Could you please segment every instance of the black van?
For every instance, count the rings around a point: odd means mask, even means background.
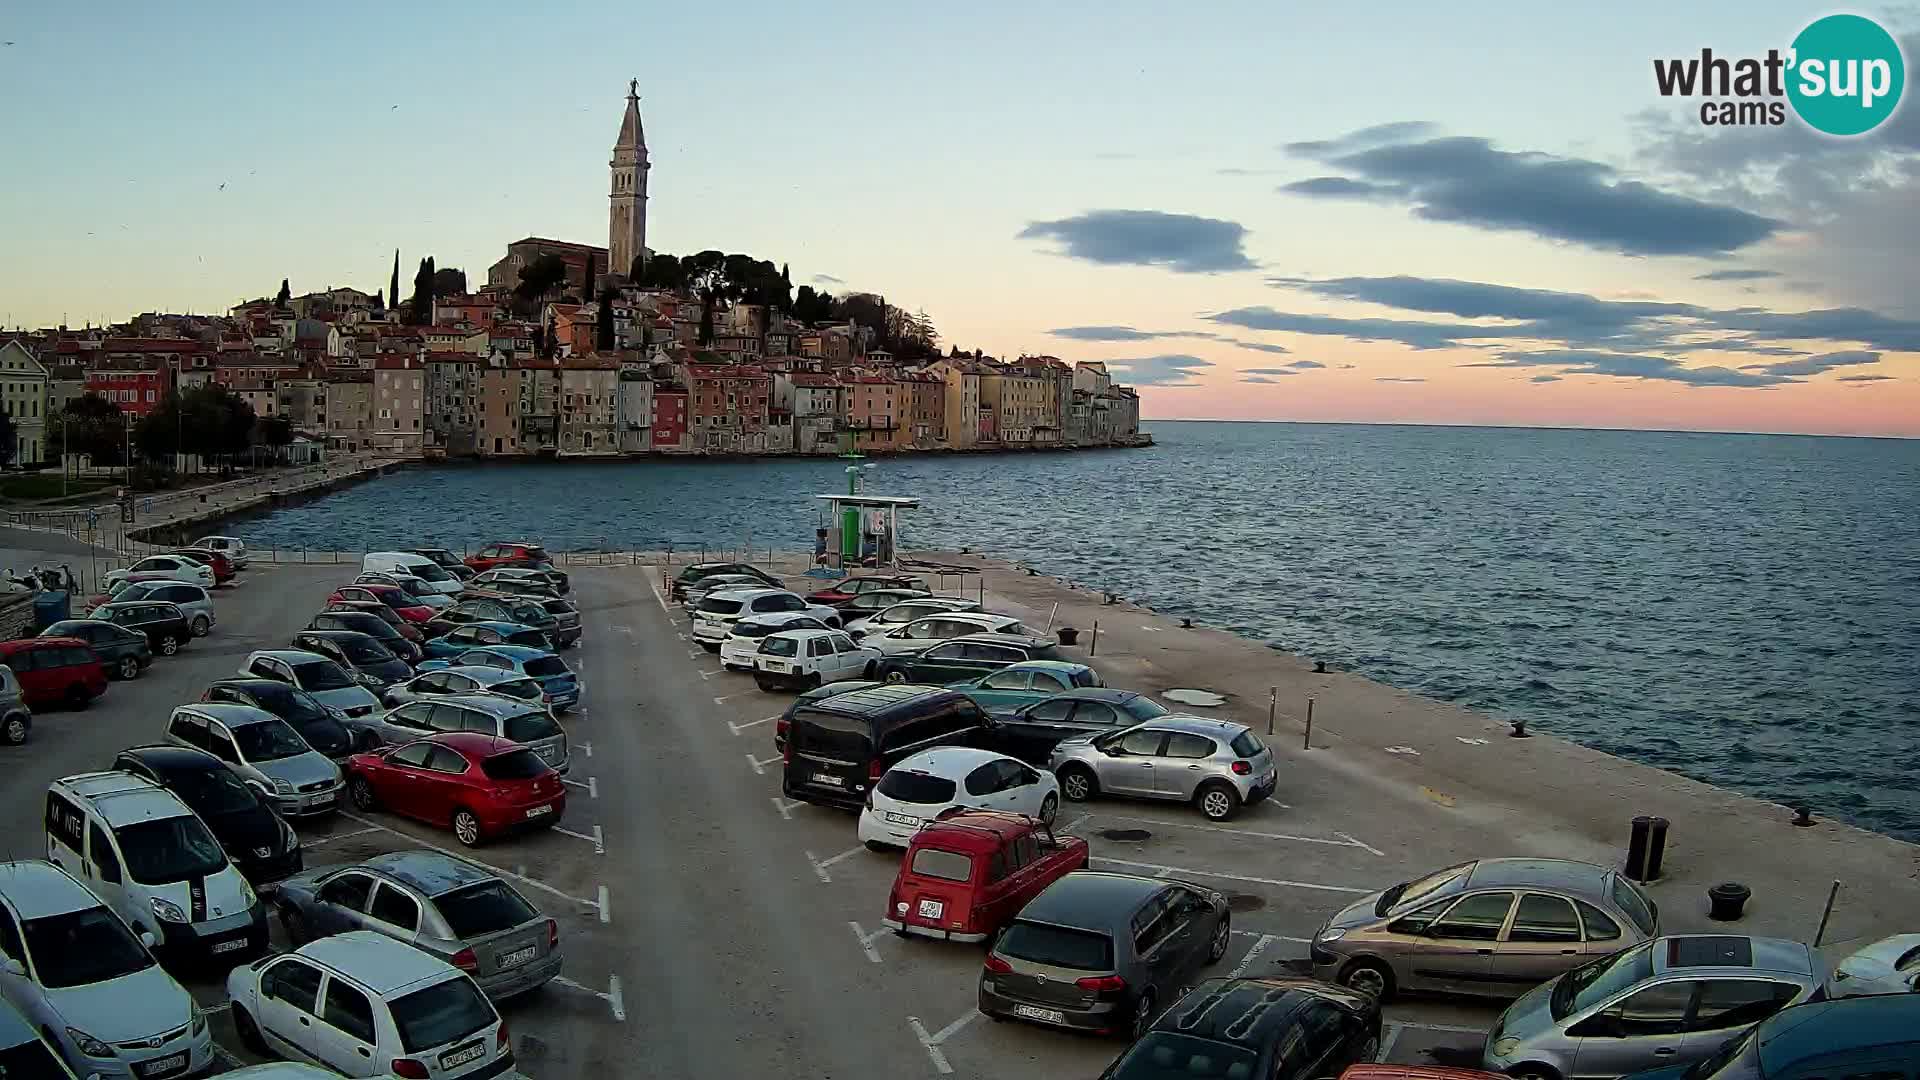
[[[784,756],[783,791],[789,799],[856,810],[863,805],[868,789],[897,761],[929,747],[960,745],[992,749],[999,740],[994,722],[965,694],[938,686],[883,684],[806,703],[793,709]]]

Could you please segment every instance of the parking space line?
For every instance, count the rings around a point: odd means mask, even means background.
[[[567,784],[574,787],[586,789],[589,793],[589,798],[597,798],[597,779],[590,777],[585,783],[575,780],[563,778],[563,783]]]
[[[598,898],[597,903],[599,920],[603,924],[610,924],[610,895],[608,887],[601,884],[598,888]]]
[[[757,693],[757,690],[744,690],[725,695],[717,696],[712,699],[715,704],[723,704],[728,701],[741,696],[751,693]]]
[[[1279,887],[1293,888],[1360,895],[1374,890],[1315,883],[1257,877],[1227,872],[1198,869],[1109,858],[1103,856],[1091,861],[1150,871],[1157,877],[1184,874]]]
[[[626,1018],[622,993],[618,976],[609,976],[609,991],[600,991],[565,977],[556,975],[550,981],[557,985],[595,996],[607,1003],[615,1019],[624,1023]]]
[[[603,831],[601,825],[595,824],[591,834],[585,834],[566,829],[558,826],[550,826],[550,831],[585,841],[594,844],[595,854],[604,854]]]
[[[689,649],[687,654],[690,659],[699,659],[703,653],[703,650],[697,649]]]
[[[1395,1021],[1388,1021],[1385,1026],[1385,1030],[1374,1060],[1378,1063],[1387,1061],[1403,1028],[1402,1023]]]
[[[854,855],[860,854],[866,851],[864,846],[851,848],[824,860],[818,858],[809,850],[805,854],[822,883],[831,883],[832,879],[827,871],[828,867]]]
[[[1239,978],[1248,968],[1276,939],[1271,935],[1261,934],[1240,961],[1228,974],[1228,978]]]
[[[311,837],[303,836],[299,837],[302,846],[315,846],[335,841],[387,830],[377,827],[364,828],[343,833],[334,833]]]
[[[798,800],[786,800],[780,797],[770,797],[771,802],[784,820],[791,820],[790,811],[803,803]]]
[[[1353,845],[1369,852],[1376,856],[1384,857],[1384,852],[1354,838],[1348,834],[1336,832],[1335,835],[1352,843]]]
[[[948,1024],[937,1033],[929,1034],[921,1020],[913,1016],[908,1017],[909,1024],[937,1071],[943,1075],[950,1074],[954,1071],[940,1048],[944,1042],[980,1016],[979,1011],[975,1010]]]
[[[871,933],[865,932],[859,923],[849,920],[848,924],[870,962],[881,963],[882,959],[877,950],[873,945],[873,941],[883,934],[891,932],[885,927]]]
[[[611,631],[629,634],[633,633],[632,627],[623,625],[610,625]]]
[[[1487,1029],[1453,1025],[1433,1024],[1412,1021],[1399,1021],[1400,1026],[1411,1029],[1480,1036],[1486,1035]]]
[[[391,834],[425,849],[490,870],[499,875],[510,878],[555,896],[589,907],[599,907],[596,901],[574,896],[546,883],[522,874],[513,872],[472,857],[416,838],[346,811],[340,811],[343,817]]]
[[[727,669],[723,668],[709,671],[710,670],[699,670],[697,673],[705,680],[725,673]]]
[[[588,742],[581,742],[576,744],[584,753],[590,759],[593,755],[592,743]]]
[[[672,613],[668,606],[667,601],[656,586],[649,582],[649,588],[655,597],[664,614],[670,619],[672,618]]]
[[[749,753],[744,755],[757,775],[765,775],[765,766],[783,762],[784,758],[780,755],[775,755],[763,760]]]
[[[1123,815],[1099,813],[1091,815],[1106,819],[1164,826],[1234,835],[1240,835],[1284,841],[1312,843],[1333,846],[1350,846],[1365,850],[1382,857],[1384,853],[1343,833],[1334,833],[1337,839],[1276,833],[1233,827],[1170,821]]]
[[[748,728],[779,720],[782,716],[778,714],[757,720],[743,723],[727,722],[730,730],[736,737]],[[720,703],[720,699],[716,699],[716,703]]]
[[[216,1042],[211,1044],[211,1055],[228,1069],[238,1069],[244,1067],[245,1063]]]

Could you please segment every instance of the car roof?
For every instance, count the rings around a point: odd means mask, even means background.
[[[817,619],[816,615],[807,611],[787,611],[779,612],[757,613],[747,618],[740,620],[741,624],[751,623],[772,625],[804,619]]]
[[[1808,945],[1790,940],[1739,935],[1681,935],[1668,937],[1655,944],[1652,949],[1656,972],[1670,972],[1684,969],[1690,974],[1712,974],[1729,971],[1765,970],[1811,977],[1814,973],[1814,959]]]
[[[424,740],[447,746],[477,760],[482,760],[503,754],[527,749],[525,745],[499,736],[475,732],[443,732],[428,736]]]
[[[282,722],[276,715],[254,706],[228,702],[193,702],[174,707],[176,712],[189,712],[217,720],[230,728],[239,727],[266,722]]]
[[[385,874],[413,887],[429,897],[435,896],[470,885],[496,879],[496,874],[467,861],[440,852],[421,849],[383,853],[362,861],[359,865]]]
[[[921,616],[920,619],[956,619],[984,624],[989,623],[1002,625],[1021,621],[1015,616],[986,612],[971,612],[949,611]]]
[[[1043,671],[1069,674],[1084,670],[1091,670],[1089,666],[1080,662],[1048,659],[1036,659],[1019,662],[1002,669],[997,674],[1012,671]],[[1084,688],[1090,690],[1097,690],[1102,688]]]
[[[226,767],[221,761],[208,752],[199,749],[168,744],[146,744],[123,749],[120,753],[133,757],[161,773],[178,772],[202,772]]]
[[[209,684],[209,688],[216,686],[259,692],[268,690],[289,691],[295,689],[287,684],[278,680],[255,676],[234,676],[215,680]]]
[[[1024,648],[1031,648],[1054,645],[1053,639],[1037,636],[1017,635],[994,632],[960,635],[940,641],[929,641],[929,646],[959,642],[1007,645]]]
[[[341,640],[364,639],[378,641],[374,636],[361,631],[337,629],[303,629],[296,632],[300,636],[311,636],[326,640]],[[337,614],[350,614],[348,613],[333,613]]]
[[[888,771],[919,772],[952,780],[960,779],[981,765],[1008,756],[997,752],[969,747],[950,746],[931,748],[917,752],[891,766]]]
[[[153,606],[172,607],[175,613],[183,615],[177,604],[170,601],[163,601],[147,599],[137,599],[129,601],[111,601],[99,607],[114,610],[122,610],[137,606],[146,607]]]
[[[1164,730],[1202,735],[1230,740],[1242,733],[1251,730],[1247,725],[1211,717],[1174,713],[1144,722],[1138,726],[1153,730]]]
[[[1521,886],[1552,887],[1598,892],[1612,871],[1596,865],[1568,860],[1541,858],[1495,858],[1475,861],[1464,886],[1475,889],[1498,886]]]
[[[86,626],[107,627],[122,632],[131,632],[118,624],[107,620],[84,618],[61,619],[48,626],[46,630],[51,630],[65,626]],[[64,637],[69,635],[46,634],[43,630],[43,637]]]
[[[525,661],[553,655],[549,650],[530,646],[500,643],[476,645],[466,651],[470,652],[483,651],[497,654],[510,659]]]
[[[1152,1025],[1152,1031],[1171,1032],[1256,1049],[1279,1042],[1278,1036],[1294,1027],[1304,1008],[1328,1000],[1362,1013],[1373,1010],[1372,999],[1361,992],[1310,978],[1269,977],[1265,978],[1217,978],[1204,981],[1183,996]]]
[[[415,676],[440,672],[453,672],[473,679],[478,682],[490,684],[514,680],[526,680],[530,678],[520,672],[476,665],[458,665],[418,672]]]
[[[334,968],[383,996],[425,982],[437,982],[458,974],[457,969],[421,950],[373,931],[359,930],[318,938],[298,948],[295,953]]]
[[[119,771],[98,771],[68,776],[54,782],[65,791],[90,804],[105,822],[114,828],[149,820],[162,820],[192,815],[192,811],[175,795],[147,780]]]
[[[814,627],[806,627],[776,631],[766,636],[770,638],[786,638],[805,641],[817,637],[827,636],[842,632],[828,629],[822,629]],[[792,613],[797,615],[803,613]]]
[[[15,652],[34,648],[71,646],[80,647],[89,647],[89,643],[77,637],[36,637],[0,642],[0,652]]]
[[[1775,1075],[1809,1058],[1861,1048],[1888,1045],[1912,1045],[1920,1040],[1913,1032],[1920,1023],[1920,993],[1898,993],[1813,1002],[1782,1010],[1759,1025],[1757,1038],[1762,1074]]]
[[[1168,881],[1108,872],[1075,871],[1057,880],[1020,910],[1017,918],[1069,927],[1109,930],[1122,926],[1142,901],[1168,885]]]
[[[1504,1075],[1471,1068],[1367,1062],[1350,1065],[1340,1076],[1339,1080],[1495,1080]]]
[[[708,598],[723,597],[746,600],[755,599],[764,595],[789,593],[789,590],[761,585],[750,587],[716,589],[708,593]]]
[[[1140,692],[1106,687],[1075,687],[1050,696],[1050,699],[1094,701],[1118,705],[1142,696]]]
[[[456,702],[462,705],[497,717],[516,716],[539,708],[532,703],[488,694],[441,695],[434,698],[434,702]],[[478,738],[487,739],[493,736],[477,735]]]
[[[931,685],[881,683],[873,686],[809,702],[807,707],[811,709],[861,715],[869,715],[946,696],[961,696],[958,692]]]
[[[1034,830],[1035,822],[1023,815],[978,809],[963,809],[939,817],[927,823],[914,833],[909,843],[914,847],[935,846],[947,850],[974,852],[992,852],[1007,838],[1023,835]]]
[[[523,632],[536,629],[528,625],[502,620],[477,620],[472,622],[461,624],[451,629],[462,629],[473,627],[489,629],[508,634]],[[493,646],[474,646],[476,648]]]
[[[301,664],[319,660],[331,663],[330,659],[320,654],[304,650],[286,649],[275,649],[273,650],[258,650],[249,654],[246,663],[251,663],[258,658],[271,658],[290,664]]]
[[[25,859],[0,862],[0,892],[23,920],[91,909],[102,906],[102,901],[78,881],[60,868],[45,860]]]

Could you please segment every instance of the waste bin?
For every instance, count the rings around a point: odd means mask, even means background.
[[[34,597],[33,606],[36,631],[44,630],[54,623],[70,618],[70,594],[64,590],[55,591],[43,591]]]
[[[1073,646],[1077,644],[1078,632],[1077,628],[1069,627],[1062,627],[1055,630],[1060,646]]]

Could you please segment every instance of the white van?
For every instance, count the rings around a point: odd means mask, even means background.
[[[47,793],[45,824],[48,859],[85,884],[137,932],[152,932],[162,956],[244,962],[263,954],[269,946],[266,908],[202,821],[175,794],[147,780],[122,772],[93,772],[54,780]]]
[[[371,552],[363,558],[362,572],[404,573],[419,579],[434,592],[450,596],[460,593],[463,587],[461,580],[427,557],[412,552]]]

